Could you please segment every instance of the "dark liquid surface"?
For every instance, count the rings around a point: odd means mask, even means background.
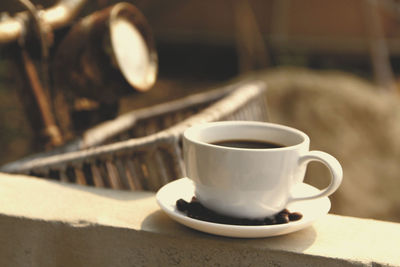
[[[284,147],[283,145],[271,142],[254,140],[224,140],[220,141],[214,142],[211,144],[215,145],[227,147],[238,148],[259,149],[267,149]]]

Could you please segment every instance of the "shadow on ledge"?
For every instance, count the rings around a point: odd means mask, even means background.
[[[313,226],[308,227],[299,231],[289,234],[279,236],[264,238],[248,238],[250,239],[223,237],[201,232],[182,225],[169,218],[163,211],[159,210],[148,215],[143,221],[141,226],[141,230],[146,231],[157,232],[173,236],[172,237],[193,240],[193,238],[211,240],[223,242],[229,242],[230,245],[235,246],[244,246],[256,249],[263,249],[267,248],[272,249],[281,249],[293,252],[303,252],[315,242],[316,238],[316,232]]]

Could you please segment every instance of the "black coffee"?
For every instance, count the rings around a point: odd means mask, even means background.
[[[221,141],[214,142],[211,144],[215,145],[227,147],[238,148],[259,149],[267,149],[284,147],[283,145],[271,142],[266,141],[252,140],[223,140]]]

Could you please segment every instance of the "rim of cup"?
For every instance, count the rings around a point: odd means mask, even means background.
[[[296,149],[301,146],[305,143],[309,144],[310,140],[307,134],[295,128],[280,124],[268,122],[248,121],[218,121],[216,122],[209,122],[197,124],[190,127],[185,130],[183,134],[184,139],[196,144],[217,149],[229,150],[250,151],[266,151],[289,150]],[[210,141],[210,142],[199,140],[193,137],[194,132],[211,128],[224,127],[228,125],[234,127],[252,126],[259,127],[265,127],[276,130],[284,132],[289,132],[292,136],[296,135],[299,140],[298,142],[291,142],[295,144],[286,144],[289,142],[279,142],[284,146],[277,148],[240,148],[223,146],[212,144],[212,142],[220,141],[224,139]],[[257,141],[264,141],[275,142],[275,140],[267,140],[269,139],[259,140]],[[229,137],[225,139],[229,141]],[[246,140],[246,137],[242,138]]]

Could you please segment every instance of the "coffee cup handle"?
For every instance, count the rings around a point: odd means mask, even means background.
[[[326,188],[321,190],[321,191],[314,195],[302,197],[293,197],[289,200],[291,201],[310,200],[328,196],[335,192],[341,184],[343,176],[343,171],[341,166],[337,159],[327,153],[320,151],[310,151],[299,158],[299,164],[300,166],[304,164],[306,165],[312,161],[317,161],[323,163],[330,171],[331,177],[330,184]]]

